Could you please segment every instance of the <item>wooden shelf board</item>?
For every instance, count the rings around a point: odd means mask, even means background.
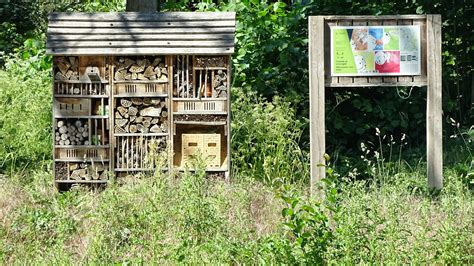
[[[227,99],[227,97],[219,98],[181,98],[173,97],[172,101],[226,101]]]
[[[113,83],[116,84],[161,84],[168,84],[169,81],[165,81],[147,80],[123,80],[115,81],[114,79]]]
[[[94,82],[90,82],[78,80],[54,80],[54,83],[74,83],[79,84],[77,83],[88,84],[108,84],[108,81]]]
[[[204,170],[207,172],[228,172],[227,167],[223,167],[225,168],[208,168]],[[174,169],[181,172],[188,171],[196,171],[196,170],[192,168],[176,167],[175,165]]]
[[[60,94],[55,94],[54,97],[57,98],[109,98],[109,96],[107,95],[82,95]]]
[[[91,184],[102,184],[107,183],[110,181],[108,180],[55,180],[56,183],[67,183],[72,184],[76,183]]]
[[[119,172],[129,172],[146,171],[152,171],[157,170],[159,169],[147,168],[115,168],[114,171]],[[162,168],[161,171],[168,171],[168,168]]]
[[[227,125],[227,121],[176,121],[175,119],[174,123],[176,124],[193,125],[212,125],[216,126],[223,125]]]
[[[71,119],[109,119],[109,116],[91,115],[93,116],[72,116],[74,115],[68,116],[63,116],[55,115],[54,118]]]
[[[128,94],[116,94],[112,96],[115,98],[133,97],[155,97],[168,98],[169,95],[167,94],[154,94],[150,93],[146,94],[134,93],[130,93]]]
[[[196,70],[227,70],[227,67],[200,67],[194,66],[193,68]]]
[[[114,136],[118,137],[121,136],[145,136],[143,137],[152,136],[161,136],[166,137],[164,136],[169,136],[169,133],[114,133]]]
[[[53,161],[58,162],[83,162],[87,163],[90,162],[99,163],[103,163],[101,162],[107,163],[111,160],[107,159],[93,158],[80,159],[76,158],[73,158],[69,159],[56,159]]]
[[[184,112],[173,112],[173,115],[227,115],[227,112],[209,111],[188,111]]]
[[[58,148],[108,148],[111,146],[107,145],[56,145],[53,147]]]

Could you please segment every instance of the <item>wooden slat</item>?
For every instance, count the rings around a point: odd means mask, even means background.
[[[144,34],[206,34],[229,33],[235,33],[235,27],[224,27],[202,28],[190,28],[174,27],[172,28],[142,28],[138,29],[120,28],[78,28],[73,30],[73,33],[70,28],[48,28],[47,32],[48,36],[56,34],[100,34],[105,36],[110,35],[120,34],[130,36],[130,34],[137,36]]]
[[[157,13],[135,12],[96,12],[92,13],[82,12],[76,12],[72,13],[68,12],[53,12],[48,17],[49,20],[73,20],[82,21],[86,20],[107,21],[161,21],[182,20],[180,21],[193,20],[198,20],[205,19],[212,20],[235,19],[236,12],[169,12]]]
[[[221,40],[199,41],[183,40],[181,41],[104,41],[62,41],[48,42],[47,47],[52,49],[55,48],[60,48],[64,47],[69,48],[82,48],[80,47],[89,48],[94,48],[109,47],[113,48],[126,47],[188,47],[227,47],[233,45],[233,40]]]
[[[363,83],[361,82],[351,84],[337,83],[326,82],[326,86],[329,87],[346,87],[350,88],[365,87],[390,87],[403,86],[407,86],[422,87],[427,85],[427,81],[426,80],[422,80],[415,82],[397,82],[395,76],[395,81],[393,82],[389,82],[385,79],[392,77],[384,77],[384,81],[379,83],[373,82],[368,83],[366,82]]]
[[[330,37],[331,39],[330,32],[330,27],[338,25],[337,24],[337,23],[333,21],[328,21],[325,23],[324,32],[324,48],[325,72],[326,80],[330,81],[332,83],[337,83],[339,79],[337,78],[339,77],[332,77],[331,74],[331,67],[332,69],[331,60],[331,54],[330,56],[331,50],[331,42]]]
[[[441,36],[441,15],[427,15],[427,42],[428,48],[427,61],[428,69],[427,106],[427,154],[427,166],[428,186],[432,188],[441,189],[443,186],[443,163],[442,146],[443,142],[442,135],[442,79]]]
[[[162,22],[150,21],[138,22],[118,21],[112,22],[90,21],[56,21],[52,20],[54,21],[49,21],[48,27],[53,28],[125,28],[129,29],[134,28],[175,28],[173,27],[188,28],[200,27],[204,28],[225,27],[231,27],[235,26],[235,20],[209,21],[178,21]]]
[[[324,19],[321,15],[316,17],[309,17],[309,68],[310,78],[309,82],[310,98],[310,165],[311,172],[310,187],[311,194],[316,192],[316,182],[325,177],[325,168],[319,165],[325,165],[325,161],[324,157],[325,153],[325,107],[324,60],[324,49],[319,49],[324,46]]]
[[[106,55],[115,54],[120,55],[135,54],[140,55],[153,54],[230,54],[234,52],[235,12],[180,12],[158,13],[128,12],[126,13],[54,13],[49,16],[47,47],[47,53],[57,55]]]
[[[199,33],[197,34],[142,34],[134,35],[133,38],[134,41],[161,40],[177,41],[178,40],[234,40],[234,34],[230,33],[222,33],[211,34]],[[48,36],[48,42],[61,41],[119,41],[126,40],[130,39],[130,34],[116,34],[112,35],[90,34],[79,34],[71,33],[69,34],[52,34]]]
[[[333,16],[324,16],[324,19],[329,20],[380,20],[401,19],[425,19],[427,15],[391,15],[371,16],[350,16],[340,15],[337,15]]]
[[[130,54],[139,55],[162,54],[197,54],[207,55],[222,54],[230,54],[234,53],[234,47],[215,47],[203,48],[183,47],[177,48],[169,47],[161,47],[151,48],[147,47],[143,48],[138,47],[116,48],[109,48],[105,47],[103,48],[53,48],[55,49],[47,48],[46,50],[47,54],[62,55],[104,55],[108,54],[121,55],[132,55]]]

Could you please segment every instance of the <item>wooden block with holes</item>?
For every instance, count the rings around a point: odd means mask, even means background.
[[[167,84],[163,83],[136,83],[132,84],[116,84],[114,94],[117,96],[148,96],[165,95],[168,93],[168,89]]]
[[[182,155],[181,166],[191,166],[197,155],[198,156],[202,156],[207,168],[219,168],[221,159],[221,147],[220,134],[182,134],[182,149],[181,151]]]
[[[62,98],[55,98],[54,103],[54,114],[57,116],[86,116],[90,114],[90,100],[88,99],[63,98]]]
[[[109,160],[109,148],[55,148],[55,158],[59,160],[68,161],[85,160],[83,161],[90,160],[95,160],[99,161],[104,160]]]
[[[226,107],[226,102],[217,100],[211,101],[205,101],[195,100],[189,101],[174,101],[173,105],[175,113],[186,114],[225,114],[227,110]]]

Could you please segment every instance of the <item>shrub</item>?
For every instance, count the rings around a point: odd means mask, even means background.
[[[290,103],[276,96],[271,103],[267,101],[254,92],[235,89],[233,93],[232,112],[232,134],[231,143],[233,170],[240,176],[246,176],[268,182],[284,183],[290,181],[306,182],[309,173],[308,156],[298,145],[302,132],[302,123],[296,119],[295,112]]]

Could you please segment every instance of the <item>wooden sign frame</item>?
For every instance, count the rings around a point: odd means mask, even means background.
[[[443,185],[442,130],[442,72],[441,49],[441,15],[399,15],[395,16],[309,16],[309,36],[310,108],[310,133],[311,177],[310,181],[311,191],[314,192],[316,182],[325,177],[325,89],[335,87],[355,87],[406,86],[427,87],[427,113],[426,117],[427,135],[427,168],[428,186],[432,188],[441,189]],[[335,77],[331,76],[330,47],[330,26],[374,26],[376,25],[420,25],[421,35],[421,75],[411,76],[399,76]]]

